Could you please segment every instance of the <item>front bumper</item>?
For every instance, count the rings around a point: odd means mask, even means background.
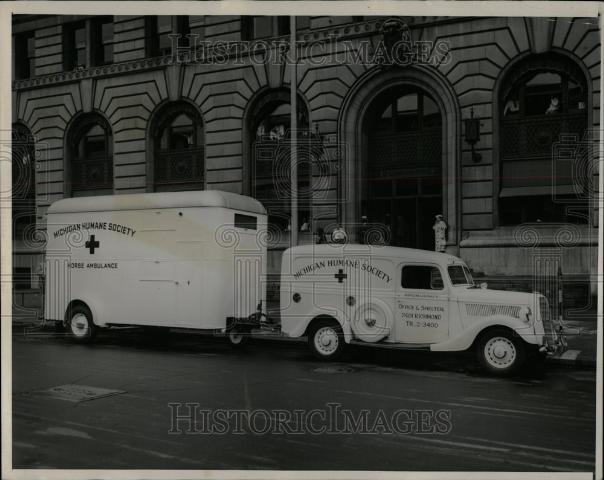
[[[539,350],[539,351],[548,355],[553,355],[565,352],[569,348],[564,333],[564,329],[562,325],[552,325],[551,331],[545,333],[543,343]]]

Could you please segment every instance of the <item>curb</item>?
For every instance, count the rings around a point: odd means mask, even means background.
[[[550,363],[561,366],[573,367],[596,368],[596,359],[583,354],[583,350],[567,350],[566,352],[552,356],[547,358],[547,362]]]

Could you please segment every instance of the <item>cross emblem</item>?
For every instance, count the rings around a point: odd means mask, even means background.
[[[338,273],[334,274],[334,279],[335,277],[338,281],[338,283],[342,283],[344,279],[348,278],[347,277],[347,274],[344,273],[342,269],[339,269]]]
[[[89,240],[85,243],[85,247],[89,249],[89,254],[93,254],[95,253],[95,249],[100,247],[100,242],[95,240],[95,235],[90,235]]]

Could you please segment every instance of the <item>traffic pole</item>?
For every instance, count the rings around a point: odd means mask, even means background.
[[[291,153],[290,175],[291,181],[291,198],[290,237],[291,247],[296,246],[298,242],[298,196],[297,173],[297,66],[296,43],[296,16],[290,16],[290,56],[291,60],[290,81],[290,131]]]
[[[563,322],[563,290],[562,273],[561,266],[559,263],[557,272],[558,288],[558,296],[557,294],[558,300],[558,319],[560,323]]]

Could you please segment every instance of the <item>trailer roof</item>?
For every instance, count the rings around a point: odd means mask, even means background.
[[[266,211],[263,205],[255,199],[234,193],[215,190],[207,190],[205,191],[170,192],[100,196],[69,198],[56,201],[48,208],[48,213],[66,213],[129,210],[143,210],[165,208],[211,207],[219,207],[265,215]]]

